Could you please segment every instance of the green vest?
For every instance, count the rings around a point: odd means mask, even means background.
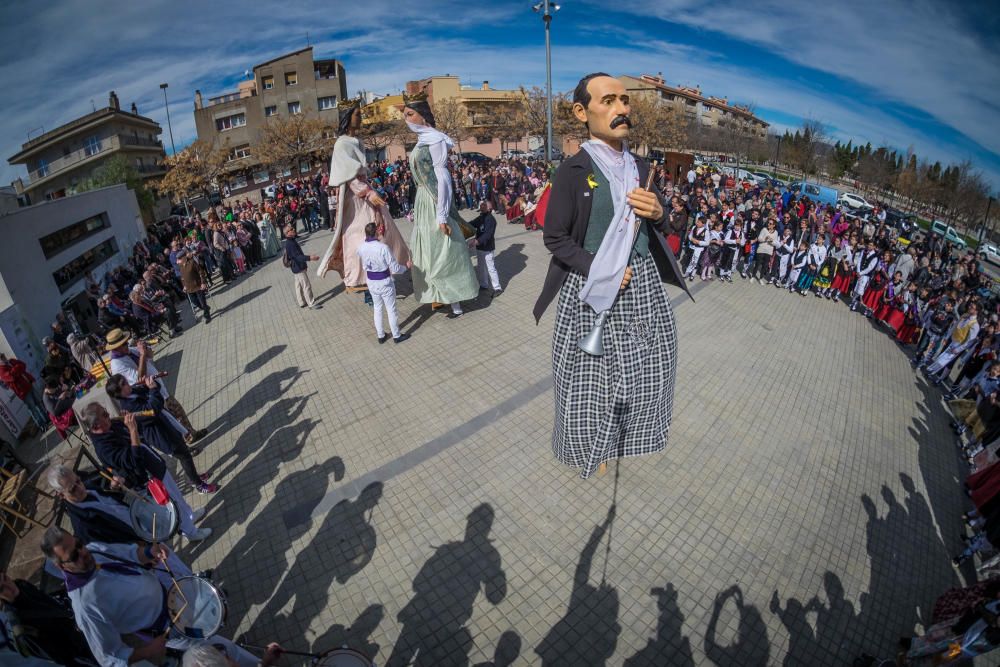
[[[591,189],[592,206],[583,248],[594,255],[597,251],[614,216],[614,205],[609,182],[598,168],[592,172],[593,180],[597,182],[597,187]],[[633,250],[633,257],[638,256],[645,257],[648,253],[649,242],[646,224],[641,221]]]

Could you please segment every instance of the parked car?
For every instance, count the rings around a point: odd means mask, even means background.
[[[486,155],[479,152],[462,152],[459,156],[463,159],[482,164],[488,163],[493,160]]]
[[[963,249],[967,246],[965,239],[951,226],[939,220],[934,220],[930,227],[930,232],[943,237],[948,242],[956,245]]]
[[[813,183],[799,181],[790,184],[789,189],[798,195],[803,196],[807,196],[812,201],[835,206],[838,202],[840,194],[838,190],[825,186]]]
[[[917,227],[916,215],[912,214],[908,214],[894,208],[886,207],[886,223],[896,228],[901,232],[905,232]]]
[[[996,266],[1000,266],[1000,249],[991,244],[984,244],[979,247],[978,252],[981,256],[985,256],[986,261]]]
[[[852,193],[842,193],[836,203],[843,206],[847,206],[853,209],[870,210],[874,209],[874,206],[866,201],[862,196]]]

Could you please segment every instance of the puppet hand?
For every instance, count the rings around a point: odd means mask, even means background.
[[[451,229],[449,224],[445,223],[439,223],[439,228],[441,232],[447,236],[451,237]]]
[[[663,214],[663,210],[658,198],[654,193],[646,190],[637,188],[628,193],[627,198],[628,203],[632,206],[637,216],[652,220],[658,220],[662,218]]]
[[[632,277],[632,270],[630,266],[626,268],[620,289],[624,290],[629,284]]]

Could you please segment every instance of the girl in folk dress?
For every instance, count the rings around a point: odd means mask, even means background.
[[[798,281],[803,270],[807,266],[809,259],[809,246],[807,240],[803,239],[799,241],[797,250],[793,255],[791,261],[791,267],[788,277],[788,291],[791,293],[795,292]]]
[[[854,261],[854,255],[857,247],[856,238],[852,235],[851,240],[844,243],[834,254],[838,262],[838,266],[833,280],[827,294],[829,298],[834,299],[849,295],[854,271],[853,267]]]
[[[879,260],[869,282],[862,299],[862,305],[865,311],[866,317],[871,317],[874,311],[878,309],[881,303],[883,295],[888,287],[889,280],[888,273],[888,267],[891,262],[891,254],[887,250]]]
[[[776,265],[777,274],[775,280],[776,287],[781,288],[786,286],[789,271],[789,267],[796,247],[791,227],[786,226],[783,231],[783,236],[776,247],[776,251],[778,258]]]

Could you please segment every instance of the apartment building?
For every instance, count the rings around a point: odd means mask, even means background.
[[[766,138],[769,123],[755,116],[748,107],[728,103],[728,99],[704,95],[699,87],[675,86],[667,85],[661,73],[655,76],[644,74],[638,77],[623,75],[618,78],[632,94],[645,94],[654,95],[662,102],[680,107],[690,122],[698,123],[704,127],[723,129],[731,128],[735,126],[760,138]]]
[[[218,146],[228,146],[232,167],[223,186],[223,194],[237,196],[266,187],[278,177],[312,173],[318,166],[305,161],[280,173],[273,172],[254,159],[253,148],[261,129],[271,119],[301,114],[329,121],[335,128],[338,118],[338,103],[347,97],[346,73],[342,63],[335,59],[314,60],[312,46],[256,65],[252,70],[251,77],[239,83],[237,90],[205,98],[200,91],[195,91],[194,112],[198,138]]]
[[[92,176],[100,166],[112,157],[122,155],[144,177],[159,177],[165,172],[161,162],[165,156],[164,148],[159,138],[162,131],[160,125],[151,119],[140,115],[134,102],[130,111],[122,111],[116,93],[111,91],[108,106],[94,111],[34,138],[21,145],[21,151],[7,159],[13,165],[23,164],[28,171],[27,177],[15,181],[14,185],[23,204],[33,204],[74,194],[81,183]]]

